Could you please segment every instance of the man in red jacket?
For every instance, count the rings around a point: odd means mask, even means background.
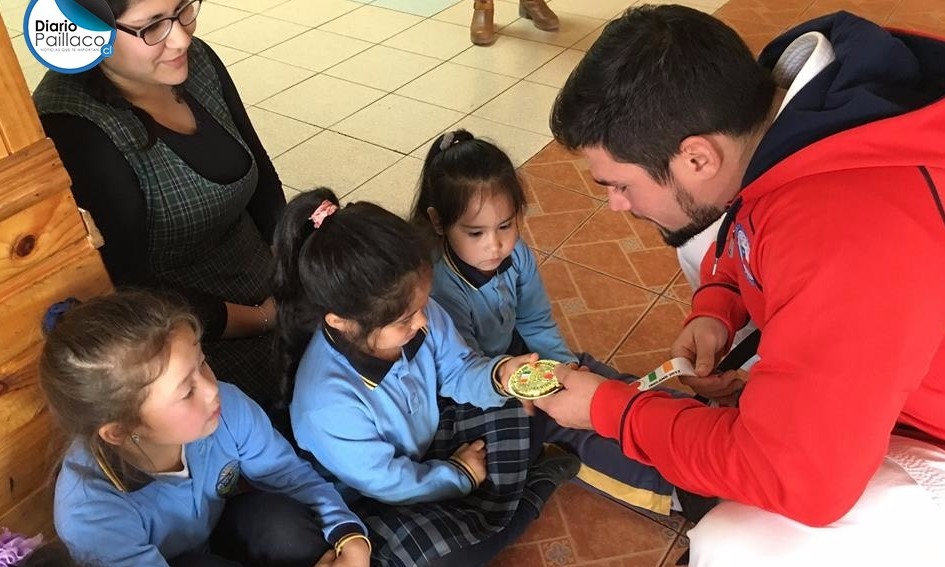
[[[845,12],[802,24],[771,43],[756,62],[736,33],[709,15],[678,6],[633,8],[607,28],[569,78],[554,106],[551,126],[559,142],[584,152],[595,180],[609,188],[609,207],[655,223],[669,245],[678,247],[722,217],[717,240],[703,261],[701,286],[694,294],[691,313],[671,352],[691,359],[700,377],[689,381],[698,392],[725,395],[727,379],[712,375],[734,332],[751,319],[761,330],[760,361],[752,367],[738,407],[714,407],[559,367],[565,390],[536,403],[564,426],[591,428],[620,442],[626,456],[653,465],[679,488],[724,499],[690,534],[694,565],[945,565],[945,249],[945,42],[885,29]]]

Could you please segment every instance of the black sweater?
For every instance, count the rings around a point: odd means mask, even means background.
[[[153,287],[173,290],[185,297],[202,321],[206,339],[218,338],[223,332],[227,321],[224,299],[193,289],[183,289],[162,283],[148,269],[148,243],[145,199],[135,172],[105,132],[91,121],[74,115],[49,114],[40,117],[46,134],[52,139],[72,180],[72,191],[79,206],[90,211],[105,240],[100,253],[115,286]],[[192,135],[183,135],[154,123],[155,134],[199,174],[216,183],[227,183],[243,177],[250,166],[250,158],[239,144],[191,96],[184,96],[197,121],[197,131]],[[211,49],[209,54],[222,86],[224,98],[238,130],[257,162],[259,177],[255,193],[247,206],[247,211],[266,240],[271,243],[274,227],[285,204],[281,182],[252,125],[234,84],[221,60]]]

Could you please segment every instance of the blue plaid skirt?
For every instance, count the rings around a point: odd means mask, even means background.
[[[411,567],[428,565],[432,560],[469,547],[499,532],[509,523],[521,500],[529,500],[538,510],[544,505],[543,499],[529,489],[527,478],[530,438],[529,419],[518,401],[511,400],[502,408],[485,410],[466,404],[457,404],[451,400],[441,399],[439,429],[424,459],[448,459],[461,444],[479,439],[486,441],[488,479],[466,497],[447,501],[406,505],[391,505],[364,498],[352,504],[352,509],[368,526],[373,549],[371,564],[377,567]]]

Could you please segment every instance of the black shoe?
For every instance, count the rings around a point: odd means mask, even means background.
[[[572,479],[577,475],[581,465],[580,460],[574,455],[563,452],[555,447],[546,446],[542,453],[528,470],[522,495],[522,501],[528,503],[533,510],[534,518],[538,518],[544,506],[558,487],[562,484]]]
[[[576,477],[581,467],[581,462],[579,458],[572,454],[546,448],[533,465],[529,469],[528,474],[529,484],[541,481],[548,481],[555,485],[556,487]]]
[[[682,509],[680,513],[684,518],[693,523],[697,523],[713,508],[717,505],[719,501],[717,497],[706,497],[689,492],[677,487],[676,490],[676,495]]]

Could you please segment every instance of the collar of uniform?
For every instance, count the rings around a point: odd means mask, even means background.
[[[464,262],[452,249],[444,238],[444,258],[447,264],[453,272],[457,274],[466,284],[475,289],[479,289],[485,285],[496,276],[511,268],[512,264],[512,260],[511,255],[505,258],[501,263],[493,275],[487,275],[470,265]]]
[[[92,449],[94,459],[102,472],[118,491],[125,493],[140,490],[155,480],[152,476],[122,461],[114,450],[104,450],[98,446]]]
[[[378,386],[386,376],[394,365],[394,361],[383,360],[367,354],[363,352],[352,343],[346,340],[339,330],[323,325],[322,332],[329,344],[351,364],[367,387],[372,390]],[[421,328],[413,338],[402,349],[408,360],[412,360],[419,350],[427,335],[427,328]]]

